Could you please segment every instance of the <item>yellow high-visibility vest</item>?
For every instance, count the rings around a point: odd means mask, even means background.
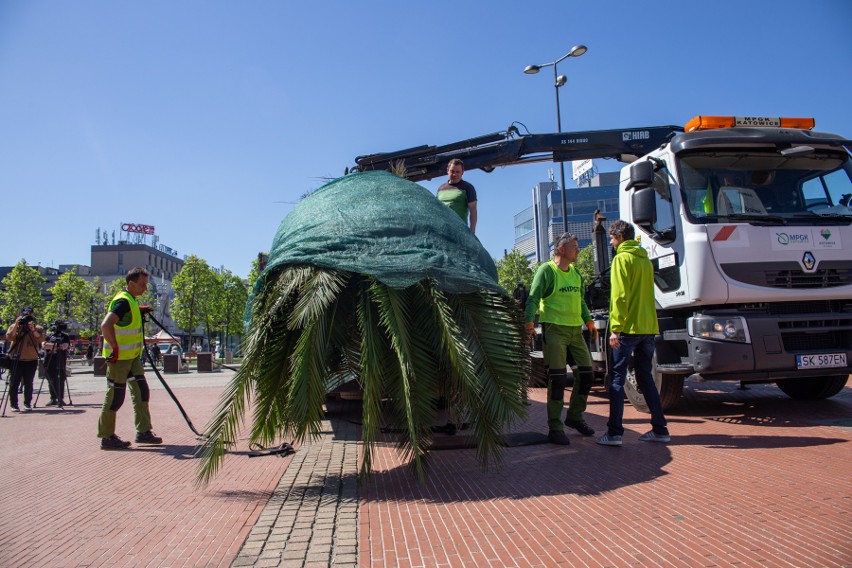
[[[109,304],[108,311],[111,311],[114,305],[118,300],[123,299],[127,300],[130,306],[131,320],[130,324],[123,327],[116,325],[115,330],[116,340],[118,344],[119,351],[118,360],[129,360],[141,357],[143,346],[142,319],[138,304],[133,296],[128,291],[122,291],[117,294]],[[108,359],[112,355],[112,350],[108,343],[104,341],[103,356]]]

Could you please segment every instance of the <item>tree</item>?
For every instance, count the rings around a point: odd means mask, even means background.
[[[175,276],[172,282],[175,295],[172,305],[172,315],[175,322],[189,333],[189,346],[192,347],[192,334],[197,326],[208,321],[211,311],[215,311],[214,299],[212,295],[215,281],[215,274],[205,261],[194,255],[190,255],[179,272]]]
[[[125,290],[126,288],[126,278],[117,278],[109,283],[107,286],[107,291],[106,295],[107,301],[107,306],[117,294]],[[141,305],[149,305],[154,299],[150,289],[150,284],[149,289],[142,295],[136,298],[137,303]]]
[[[575,269],[580,273],[587,288],[593,284],[595,275],[594,272],[594,245],[588,245],[579,252],[577,261],[574,264]]]
[[[516,249],[514,249],[505,255],[503,259],[496,261],[498,276],[498,282],[504,289],[510,292],[515,288],[517,282],[522,282],[528,290],[531,286],[535,271],[529,260]]]
[[[243,331],[243,322],[248,296],[248,290],[243,280],[227,271],[221,276],[222,290],[221,306],[219,314],[220,321],[224,322],[223,331],[225,335],[225,344],[228,345],[228,338],[232,335],[241,335]]]
[[[42,296],[42,285],[46,283],[46,279],[33,267],[28,266],[25,260],[21,259],[2,281],[2,291],[0,291],[0,301],[3,305],[0,309],[0,316],[6,322],[11,323],[24,307],[33,307],[37,319],[42,319],[42,312],[46,302]]]
[[[52,297],[45,308],[44,317],[45,322],[49,323],[58,320],[65,320],[71,327],[80,328],[86,317],[86,305],[84,301],[88,299],[87,288],[93,286],[77,275],[77,266],[63,273],[47,291]]]
[[[260,253],[257,258],[253,259],[251,263],[251,268],[247,280],[250,291],[254,285],[260,274],[262,272],[260,268],[260,257],[263,256],[266,260],[268,256],[266,253]]]
[[[79,321],[81,326],[80,335],[87,338],[92,339],[101,334],[100,324],[105,315],[108,303],[114,296],[109,297],[100,290],[104,289],[99,277],[97,277],[90,283],[87,282],[81,296],[78,300],[81,308],[82,316]]]

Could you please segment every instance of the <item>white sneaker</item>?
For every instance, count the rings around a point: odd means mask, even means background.
[[[601,436],[596,439],[596,443],[601,445],[610,446],[622,446],[622,436],[617,436],[606,434]]]
[[[666,443],[670,442],[671,438],[669,434],[657,434],[652,430],[640,436],[639,439],[641,441],[651,442]]]
[[[29,405],[25,404],[24,407],[24,411],[28,412],[32,411],[32,407]]]

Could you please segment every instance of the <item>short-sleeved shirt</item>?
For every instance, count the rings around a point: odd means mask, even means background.
[[[129,302],[125,298],[121,298],[116,300],[110,312],[115,314],[120,318],[116,325],[121,327],[125,327],[131,323],[132,319]]]
[[[461,179],[457,184],[445,183],[439,187],[437,194],[438,199],[444,203],[459,215],[464,222],[467,222],[469,210],[468,204],[477,201],[476,191],[473,185]]]

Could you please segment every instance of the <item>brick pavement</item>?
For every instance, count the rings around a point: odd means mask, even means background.
[[[153,392],[151,406],[155,431],[164,437],[164,446],[140,446],[128,452],[101,452],[95,430],[104,393],[72,392],[75,405],[64,410],[39,408],[30,413],[10,414],[0,422],[0,567],[108,566],[230,566],[292,458],[248,458],[245,439],[239,441],[235,452],[227,457],[225,467],[207,488],[194,489],[196,439],[167,395],[151,376]],[[167,377],[196,427],[202,429],[220,394],[221,388],[191,388],[192,379]],[[128,398],[118,417],[117,433],[126,439],[133,439],[132,407]],[[72,388],[80,383],[72,376]]]
[[[670,414],[671,445],[643,443],[636,438],[648,429],[647,416],[625,408],[625,445],[620,448],[604,447],[572,433],[570,447],[543,445],[507,448],[503,468],[483,473],[475,462],[473,449],[433,452],[429,477],[423,485],[415,483],[389,444],[376,455],[376,473],[362,490],[360,513],[360,563],[371,567],[472,566],[852,566],[852,484],[849,477],[852,472],[852,388],[825,402],[791,401],[772,385],[755,385],[744,391],[731,385],[691,387],[679,410]],[[518,429],[545,432],[545,389],[534,389],[530,420]],[[605,398],[591,397],[588,422],[602,433],[609,408]]]
[[[503,468],[482,473],[470,449],[433,451],[429,478],[418,486],[390,444],[378,448],[375,474],[360,489],[354,481],[359,449],[357,427],[346,413],[332,412],[321,438],[305,443],[294,456],[248,459],[243,438],[209,488],[193,488],[195,438],[164,391],[155,392],[152,403],[155,430],[166,438],[166,445],[125,452],[100,452],[94,434],[102,393],[73,393],[76,406],[64,411],[42,409],[0,420],[0,566],[417,566],[852,566],[850,516],[852,457],[852,388],[826,402],[791,402],[773,386],[759,384],[741,392],[733,384],[689,389],[684,405],[669,416],[674,442],[667,446],[638,442],[647,417],[626,408],[624,448],[604,448],[574,434],[569,448],[547,445],[507,448]],[[198,429],[203,427],[222,389],[215,376],[168,378]],[[529,421],[515,429],[544,431],[544,390],[535,389]],[[605,427],[606,400],[592,396],[588,421],[600,431]],[[119,433],[128,438],[133,431],[130,403],[119,414]]]

